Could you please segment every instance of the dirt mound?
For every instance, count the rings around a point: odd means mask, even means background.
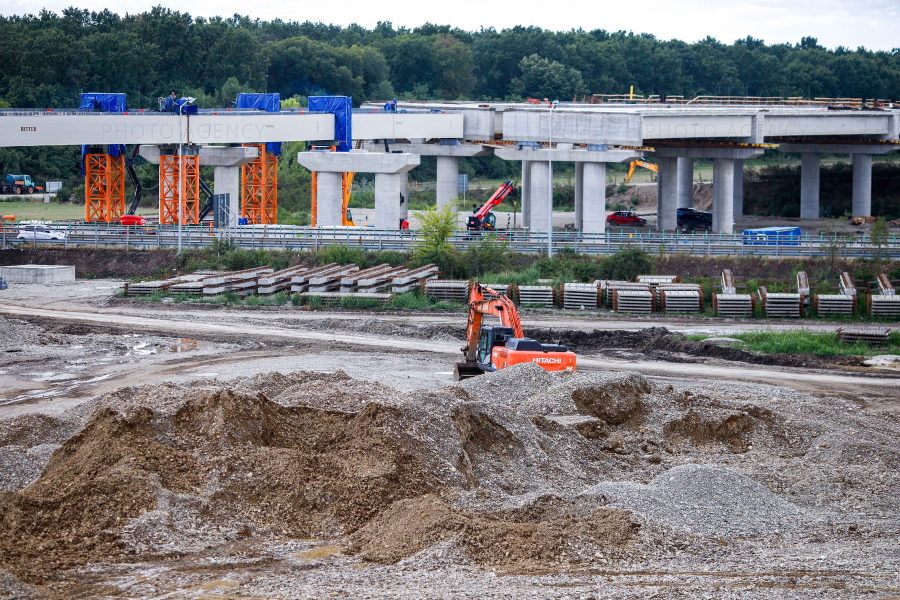
[[[27,582],[41,581],[53,571],[128,552],[167,553],[250,535],[333,536],[354,530],[395,500],[420,495],[436,488],[433,478],[417,461],[380,430],[390,410],[373,402],[357,413],[280,406],[260,393],[250,395],[220,386],[154,386],[150,406],[135,402],[140,390],[132,390],[130,405],[117,411],[107,405],[97,409],[91,421],[54,453],[40,479],[19,493],[0,493],[0,555],[5,566]],[[188,548],[180,548],[179,541],[189,542]]]
[[[713,443],[723,443],[735,452],[746,452],[750,444],[750,437],[756,425],[756,421],[746,412],[718,410],[712,415],[702,415],[695,410],[690,410],[683,418],[672,421],[665,426],[664,431],[666,437],[672,439],[687,438],[694,444],[698,446]]]
[[[625,348],[642,349],[652,342],[661,339],[665,339],[675,335],[664,327],[652,327],[635,331],[613,330],[594,330],[589,332],[578,330],[529,328],[528,336],[543,343],[560,343],[577,353],[585,353],[610,348]]]
[[[581,511],[560,511],[556,515],[541,514],[537,520],[516,520],[512,514],[499,518],[491,518],[453,509],[435,495],[427,495],[418,498],[398,501],[349,538],[348,553],[361,555],[368,560],[384,564],[393,564],[441,542],[451,540],[460,547],[466,558],[479,565],[524,566],[552,562],[590,562],[597,553],[612,554],[628,545],[634,537],[638,525],[631,518],[628,512],[614,509],[595,509],[586,514]]]
[[[649,383],[643,377],[627,379],[620,377],[615,379],[604,382],[604,385],[592,385],[579,388],[572,392],[572,398],[579,410],[583,413],[597,417],[608,424],[619,425],[639,415],[645,409],[641,399],[642,395],[651,392]]]

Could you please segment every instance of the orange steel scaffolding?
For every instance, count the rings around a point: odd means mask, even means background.
[[[124,212],[124,155],[114,157],[107,154],[87,154],[85,167],[86,189],[86,204],[85,221],[90,222],[98,221],[107,222],[116,221]]]
[[[182,224],[199,224],[200,199],[199,194],[199,155],[183,155],[184,168],[179,170],[178,155],[161,155],[159,171],[160,183],[160,207],[159,218],[161,224],[174,224],[178,222],[180,177],[183,179],[184,197],[184,203],[182,209]]]
[[[242,216],[251,224],[277,224],[277,173],[278,157],[266,151],[265,144],[256,145],[259,155],[250,163],[242,167]]]

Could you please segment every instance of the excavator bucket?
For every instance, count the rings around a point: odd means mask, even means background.
[[[483,371],[479,368],[477,363],[464,362],[460,362],[455,364],[454,375],[454,381],[459,381],[478,376],[483,374]]]

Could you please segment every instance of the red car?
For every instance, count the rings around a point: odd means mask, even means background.
[[[647,220],[639,216],[632,211],[617,211],[607,216],[607,225],[634,226],[646,226]]]

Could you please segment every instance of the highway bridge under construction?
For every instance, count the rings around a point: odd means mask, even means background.
[[[277,221],[277,163],[281,142],[306,141],[312,149],[297,154],[298,163],[316,174],[315,226],[328,228],[346,226],[347,173],[375,174],[375,231],[397,231],[408,214],[408,172],[419,164],[421,156],[437,156],[437,206],[455,203],[460,157],[495,156],[522,164],[522,225],[525,231],[546,232],[551,223],[550,181],[553,161],[575,162],[575,230],[594,236],[606,231],[606,164],[652,156],[658,166],[656,231],[675,232],[677,209],[692,206],[693,159],[713,160],[713,233],[733,234],[734,218],[743,215],[743,161],[760,156],[767,148],[801,154],[801,218],[819,218],[819,171],[821,154],[850,154],[853,167],[852,215],[858,217],[872,216],[872,156],[900,150],[900,111],[894,104],[765,102],[690,104],[661,102],[548,103],[407,102],[367,103],[355,109],[347,97],[311,97],[308,108],[281,109],[278,94],[240,94],[235,108],[199,110],[183,101],[172,101],[173,110],[160,112],[125,108],[124,94],[84,94],[82,109],[0,109],[0,147],[82,145],[86,186],[86,222],[117,223],[125,213],[126,145],[138,146],[140,155],[159,166],[160,224],[199,224],[203,208],[199,166],[214,166],[214,190],[228,226],[243,218],[247,224],[274,225]],[[121,102],[103,103],[96,98],[121,97]]]

